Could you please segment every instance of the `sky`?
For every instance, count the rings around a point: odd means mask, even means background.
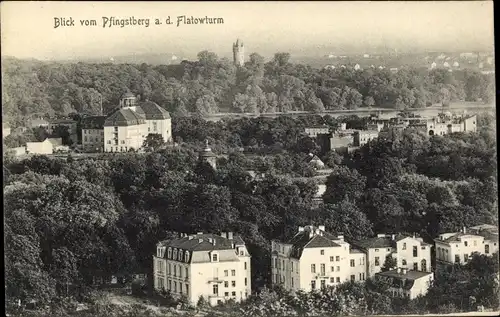
[[[346,51],[369,52],[375,48],[399,49],[397,51],[472,51],[493,49],[493,5],[492,1],[395,2],[245,2],[46,2],[4,2],[0,3],[1,23],[1,40],[2,56],[14,56],[20,58],[59,59],[107,57],[140,54],[166,54],[173,53],[192,56],[203,50],[213,51],[221,56],[232,56],[232,43],[239,37],[244,43],[246,52],[257,52],[265,56],[280,51],[295,54],[340,54]],[[119,19],[137,18],[150,18],[150,26],[102,27],[102,18],[112,16]],[[206,16],[224,18],[224,24],[200,25],[176,25],[177,16],[202,18]],[[54,28],[54,18],[73,18],[75,26]],[[81,19],[95,19],[98,25],[93,27],[80,26]],[[163,25],[154,25],[154,18],[162,19]],[[166,26],[165,21],[169,15],[174,24]]]

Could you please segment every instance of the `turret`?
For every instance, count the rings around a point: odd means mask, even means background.
[[[244,44],[237,39],[237,40],[233,45],[233,60],[235,65],[239,66],[243,66],[244,64]]]
[[[214,170],[216,169],[216,162],[217,158],[215,154],[214,154],[209,146],[208,140],[206,140],[205,143],[205,147],[201,152],[200,150],[199,157],[200,161],[204,161],[211,165]]]

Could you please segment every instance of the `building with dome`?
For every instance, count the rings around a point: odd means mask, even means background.
[[[157,104],[148,100],[139,102],[133,94],[129,92],[123,95],[118,106],[111,114],[106,117],[93,117],[85,118],[82,122],[82,143],[84,151],[91,152],[126,152],[140,149],[144,141],[148,134],[158,134],[162,135],[164,141],[168,142],[172,140],[171,126],[171,118],[168,112]]]

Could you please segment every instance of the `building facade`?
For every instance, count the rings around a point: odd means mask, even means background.
[[[354,146],[362,146],[372,140],[378,137],[380,131],[376,130],[359,130],[354,133]]]
[[[352,243],[366,254],[367,261],[366,266],[367,277],[372,277],[377,273],[381,272],[387,257],[391,257],[396,260],[397,267],[415,271],[431,272],[431,245],[424,242],[422,238],[413,236],[398,234],[387,235],[385,234],[378,234],[377,237],[367,239],[359,241],[353,241]]]
[[[56,121],[51,121],[48,126],[48,132],[49,134],[53,134],[58,127],[66,127],[69,134],[69,137],[72,141],[76,143],[78,141],[77,132],[77,122],[73,120],[54,120]]]
[[[436,117],[430,120],[426,120],[426,128],[428,136],[437,135],[444,135],[457,132],[477,132],[477,118],[476,114],[471,116],[449,117],[440,118]]]
[[[185,295],[192,304],[196,304],[200,297],[204,297],[212,306],[231,299],[238,301],[246,299],[251,293],[251,277],[250,256],[244,242],[240,236],[234,235],[231,231],[220,235],[199,233],[190,235],[184,234],[179,238],[158,243],[156,255],[153,256],[154,266],[154,287],[158,290],[164,289],[171,292],[173,296]]]
[[[328,126],[317,126],[315,127],[306,127],[304,130],[307,135],[311,138],[316,138],[318,135],[323,134],[330,134],[330,127]]]
[[[351,248],[342,235],[335,236],[326,232],[324,226],[308,226],[300,227],[296,235],[290,240],[286,242],[272,241],[271,265],[272,269],[272,284],[280,285],[289,291],[294,292],[301,290],[308,292],[327,286],[337,285],[349,281],[364,281],[366,277],[365,255],[360,251]]]
[[[26,145],[26,153],[29,154],[39,154],[43,155],[52,154],[53,152],[53,144],[51,143],[49,139],[46,139],[42,142],[27,142]]]
[[[84,152],[104,152],[104,123],[107,117],[103,116],[90,116],[84,118],[81,120],[82,136],[82,146]]]
[[[205,147],[199,154],[199,161],[208,163],[215,171],[217,167],[217,157],[212,151],[210,147],[209,148],[208,140],[206,140],[205,143]]]
[[[461,232],[446,233],[440,234],[438,238],[435,241],[436,260],[441,264],[466,264],[472,256],[473,253],[491,255],[498,252],[498,245],[499,241],[498,236],[498,228],[494,226],[487,226],[484,225],[480,226],[472,227],[468,229],[464,227]]]
[[[410,299],[414,299],[420,295],[424,296],[428,291],[434,278],[434,274],[430,272],[412,271],[405,268],[399,268],[383,272],[376,274],[376,279],[383,280],[390,285],[389,292],[393,297],[405,297]]]

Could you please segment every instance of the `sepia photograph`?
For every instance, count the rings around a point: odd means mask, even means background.
[[[162,317],[499,316],[500,310],[499,242],[494,21],[493,1],[101,1],[1,1],[1,47],[5,316],[28,317]]]

